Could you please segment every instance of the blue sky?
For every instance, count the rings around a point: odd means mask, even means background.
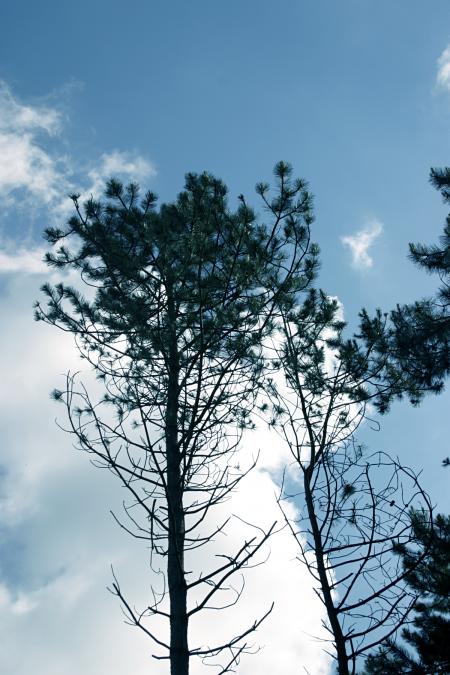
[[[270,178],[273,165],[281,158],[292,163],[297,174],[307,179],[315,196],[316,221],[313,232],[323,254],[319,284],[342,301],[348,322],[354,326],[360,307],[389,309],[399,302],[410,301],[432,292],[436,281],[415,268],[406,258],[408,241],[433,242],[441,232],[446,212],[438,194],[428,184],[429,168],[450,163],[450,6],[447,0],[316,0],[151,1],[34,2],[3,0],[0,7],[0,295],[5,326],[1,336],[4,385],[0,422],[6,443],[1,478],[3,564],[0,568],[0,622],[8,628],[9,651],[0,647],[0,664],[12,675],[25,672],[93,675],[112,659],[116,675],[125,675],[131,663],[97,635],[93,612],[123,647],[134,652],[137,638],[121,626],[113,601],[103,596],[110,560],[126,558],[123,541],[108,522],[108,501],[118,499],[113,487],[70,451],[70,445],[54,427],[55,412],[46,394],[75,359],[69,343],[31,323],[31,305],[47,275],[42,268],[42,228],[67,217],[66,193],[74,189],[97,193],[110,173],[138,179],[168,201],[182,188],[184,172],[211,170],[229,185],[231,202],[242,192],[257,206],[254,183]],[[440,509],[449,511],[448,476],[439,466],[447,452],[449,397],[447,393],[414,409],[406,403],[396,403],[377,434],[365,430],[364,439],[374,449],[387,449],[423,472],[423,479]],[[57,598],[69,587],[80,588],[68,610],[81,646],[74,653]],[[24,655],[18,637],[37,623],[44,631]],[[81,556],[75,565],[69,537],[60,533],[71,527]],[[49,637],[57,622],[63,648],[56,650]],[[134,657],[135,674],[147,672],[147,661]],[[83,482],[83,489],[73,489],[73,471]],[[319,669],[319,647],[308,656]],[[98,530],[106,532],[103,546],[98,543]],[[88,510],[78,509],[80,499],[90,505]]]

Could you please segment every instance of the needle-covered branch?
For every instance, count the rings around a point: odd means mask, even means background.
[[[394,398],[408,397],[416,406],[427,392],[440,393],[450,372],[450,213],[446,218],[439,244],[426,245],[409,243],[409,258],[424,271],[438,276],[440,284],[433,297],[422,297],[409,304],[399,304],[389,312],[377,311],[371,315],[366,309],[361,311],[359,330],[353,339],[340,341],[341,356],[349,368],[358,373],[365,371],[368,375],[367,388],[380,412],[386,412]],[[446,206],[450,204],[450,167],[430,170],[430,182],[440,193]]]
[[[395,553],[399,548],[412,547],[420,561],[426,554],[427,546],[417,540],[415,522],[432,523],[432,505],[415,472],[383,452],[372,453],[356,442],[355,433],[367,414],[366,370],[361,370],[361,379],[355,379],[355,370],[349,371],[333,348],[340,338],[344,325],[338,318],[338,304],[323,293],[312,291],[302,308],[285,315],[279,340],[275,343],[276,361],[284,366],[285,384],[268,388],[272,399],[275,424],[291,451],[294,469],[299,475],[301,488],[295,492],[303,505],[297,522],[285,519],[299,546],[299,558],[307,567],[318,584],[318,594],[325,607],[327,618],[325,627],[334,646],[339,675],[355,674],[358,657],[396,633],[406,622],[417,597],[406,581],[407,575]],[[282,511],[285,494],[279,498]]]
[[[305,182],[293,179],[291,167],[281,162],[275,167],[276,189],[272,195],[267,184],[257,185],[267,222],[259,222],[242,195],[235,211],[228,208],[225,184],[208,174],[187,174],[185,188],[174,202],[157,208],[156,197],[150,191],[140,200],[138,186],[133,183],[126,187],[113,178],[108,182],[104,201],[91,199],[81,206],[78,195],[72,195],[75,213],[65,230],[50,228],[45,232],[52,249],[45,259],[55,270],[76,272],[80,279],[75,288],[64,282],[42,287],[48,304],[36,304],[36,317],[74,335],[79,352],[95,372],[104,390],[97,399],[70,375],[65,388],[54,395],[66,404],[70,432],[79,448],[89,453],[96,464],[109,469],[126,489],[125,521],[114,515],[122,529],[150,544],[152,556],[165,557],[164,590],[145,612],[134,611],[115,580],[114,591],[121,599],[130,621],[167,649],[172,675],[187,675],[191,656],[205,657],[229,650],[220,672],[228,672],[246,650],[247,635],[258,628],[260,620],[221,647],[189,649],[188,626],[191,613],[208,610],[208,599],[222,589],[224,607],[238,599],[229,578],[254,564],[273,528],[248,540],[217,569],[204,573],[185,570],[185,552],[212,543],[227,524],[214,522],[213,510],[227,500],[255,463],[252,458],[238,457],[243,430],[252,426],[251,416],[261,388],[265,365],[262,345],[268,340],[283,313],[290,310],[314,277],[318,263],[318,248],[311,243],[312,203]],[[156,617],[168,620],[170,635],[162,640],[146,625]],[[204,598],[190,606],[189,592],[205,584],[208,588]]]

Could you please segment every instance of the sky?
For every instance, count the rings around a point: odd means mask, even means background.
[[[151,661],[149,643],[124,624],[116,599],[107,593],[112,563],[137,598],[148,585],[147,552],[129,542],[114,524],[108,511],[122,501],[119,487],[103,472],[96,471],[55,424],[59,411],[48,395],[68,369],[81,367],[70,339],[32,320],[32,304],[42,283],[52,277],[43,264],[43,228],[64,222],[70,214],[69,192],[100,195],[105,180],[112,175],[136,180],[169,202],[182,189],[185,172],[209,170],[227,182],[231,205],[242,192],[258,212],[254,183],[270,179],[273,166],[280,159],[291,162],[296,174],[306,179],[315,198],[313,237],[320,245],[322,266],[318,283],[341,302],[350,327],[355,327],[361,307],[389,309],[432,293],[437,283],[407,260],[408,242],[436,242],[447,214],[438,193],[427,183],[430,167],[448,166],[450,150],[450,8],[448,0],[308,0],[148,1],[81,0],[77,2],[4,0],[0,4],[0,204],[1,401],[0,510],[0,669],[10,675],[164,674],[167,667]],[[238,673],[330,674],[332,667],[320,641],[322,612],[305,571],[298,566],[290,539],[281,533],[266,566],[254,569],[236,622],[257,617],[271,588],[276,602],[273,619],[256,636],[265,649],[242,661]],[[449,511],[448,475],[439,465],[448,452],[448,391],[413,408],[407,402],[395,403],[378,431],[362,430],[364,441],[375,450],[387,450],[422,473],[422,480],[440,511]],[[262,449],[261,464],[242,493],[236,495],[231,508],[247,516],[263,513],[270,521],[274,476],[281,462],[276,439],[261,429],[251,442]],[[218,634],[234,619],[221,618],[207,627]]]

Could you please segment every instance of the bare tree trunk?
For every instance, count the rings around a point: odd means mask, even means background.
[[[165,426],[166,430],[167,476],[168,528],[168,563],[167,574],[170,605],[170,669],[171,675],[188,675],[189,669],[187,595],[187,588],[184,567],[184,546],[185,532],[183,502],[183,490],[181,470],[181,457],[178,442],[178,430],[177,426],[178,398],[179,358],[176,337],[173,304],[169,301],[169,315],[170,329],[168,394]]]
[[[304,488],[309,520],[311,526],[314,542],[315,553],[317,564],[317,570],[319,575],[322,593],[328,617],[335,642],[338,671],[338,675],[350,675],[346,650],[345,641],[334,604],[332,597],[331,589],[326,569],[325,557],[323,551],[322,540],[314,507],[311,490],[310,481],[310,470],[304,472]]]

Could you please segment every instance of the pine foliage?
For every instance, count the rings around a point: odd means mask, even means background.
[[[360,314],[360,327],[355,339],[341,343],[342,357],[350,368],[367,369],[367,386],[379,411],[383,413],[387,411],[393,399],[407,396],[413,404],[418,404],[426,392],[441,393],[446,378],[450,372],[450,215],[448,215],[439,245],[410,244],[410,258],[417,265],[431,274],[436,274],[440,280],[440,285],[434,297],[421,299],[411,304],[398,305],[389,313],[383,313],[379,310],[372,316],[364,309]],[[441,194],[445,204],[450,205],[450,168],[431,169],[430,182]]]
[[[416,554],[405,547],[399,551],[409,586],[419,595],[414,608],[415,613],[411,626],[403,629],[402,636],[405,646],[390,640],[376,653],[367,657],[365,675],[384,675],[410,673],[414,675],[437,675],[450,673],[450,516],[437,515],[432,528],[418,517],[414,522],[415,535],[418,541],[429,548],[426,558],[417,565]]]

